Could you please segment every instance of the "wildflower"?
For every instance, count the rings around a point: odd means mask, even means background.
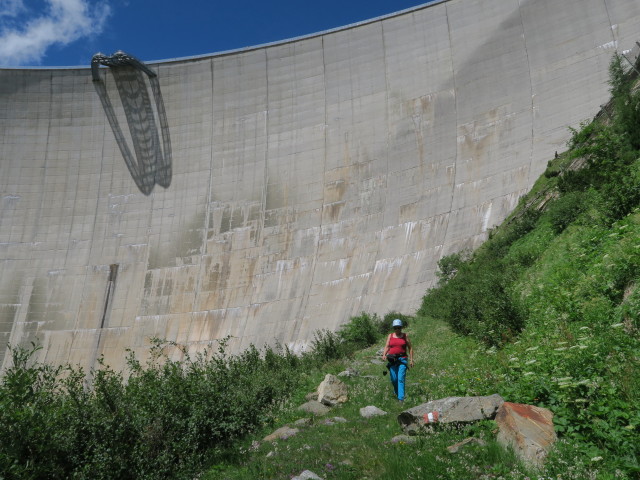
[[[530,360],[525,363],[528,365],[529,365],[533,364],[537,362],[537,360],[533,359]]]
[[[603,460],[603,457],[599,456],[598,456],[591,458],[592,463],[593,462],[597,462]]]

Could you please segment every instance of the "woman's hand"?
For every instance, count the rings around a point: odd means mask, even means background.
[[[414,366],[414,362],[412,358],[410,361],[410,368],[413,368]]]

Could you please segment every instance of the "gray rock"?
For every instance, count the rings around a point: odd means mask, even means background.
[[[318,394],[316,390],[315,392],[311,392],[309,393],[305,396],[305,400],[309,401],[312,400],[317,400],[318,398]]]
[[[273,441],[282,439],[286,439],[297,434],[299,431],[299,429],[286,426],[283,426],[275,431],[271,434],[264,437],[263,441],[273,442]]]
[[[412,444],[417,442],[417,438],[414,436],[402,435],[398,435],[394,437],[393,437],[390,442],[395,444],[400,443]]]
[[[324,415],[330,411],[330,408],[317,401],[311,400],[299,406],[297,409],[315,415]]]
[[[317,389],[319,402],[328,406],[335,406],[342,403],[345,403],[348,399],[347,385],[345,384],[335,376],[331,374],[327,374],[322,382]]]
[[[466,397],[449,397],[425,403],[404,411],[398,415],[398,421],[405,432],[415,434],[426,426],[432,423],[468,423],[486,419],[493,419],[504,400],[499,395],[495,394],[490,396]]]
[[[482,446],[486,446],[488,444],[484,440],[475,438],[473,437],[469,437],[462,441],[448,447],[447,448],[448,452],[453,454],[457,453],[460,449],[468,445],[474,444]]]
[[[498,426],[497,441],[504,446],[511,447],[518,456],[526,462],[538,467],[543,464],[550,448],[557,439],[554,429],[553,420],[553,414],[550,410],[530,405],[505,402],[500,408],[495,419]]]
[[[350,367],[344,371],[338,374],[339,377],[354,377],[359,376],[359,372],[356,370]]]
[[[362,417],[367,418],[371,418],[377,416],[387,415],[387,412],[384,411],[374,406],[365,406],[367,407],[360,408],[359,412]]]
[[[382,365],[388,363],[378,358],[377,359],[373,359],[369,362],[376,365]]]
[[[345,418],[336,416],[337,417],[333,417],[333,421],[337,423],[345,423],[349,422]]]
[[[295,426],[302,427],[310,425],[313,422],[311,418],[303,418],[296,420],[294,423]]]
[[[292,478],[292,480],[323,480],[323,479],[310,470],[305,470],[299,475]]]

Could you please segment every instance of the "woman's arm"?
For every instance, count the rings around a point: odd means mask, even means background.
[[[391,337],[391,333],[387,338],[385,346],[383,350],[382,356],[382,360],[386,360],[386,355],[389,349],[389,342]]]
[[[410,363],[410,367],[413,367],[414,365],[413,353],[413,348],[408,336],[406,338],[408,353],[409,351]]]

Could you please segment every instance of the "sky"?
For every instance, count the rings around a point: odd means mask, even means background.
[[[343,26],[424,4],[430,0],[324,0],[320,2],[305,0],[205,0],[0,0],[0,66],[89,66],[91,58],[97,51],[109,55],[118,50],[123,50],[146,62],[157,60],[201,55],[237,49],[297,37]]]

